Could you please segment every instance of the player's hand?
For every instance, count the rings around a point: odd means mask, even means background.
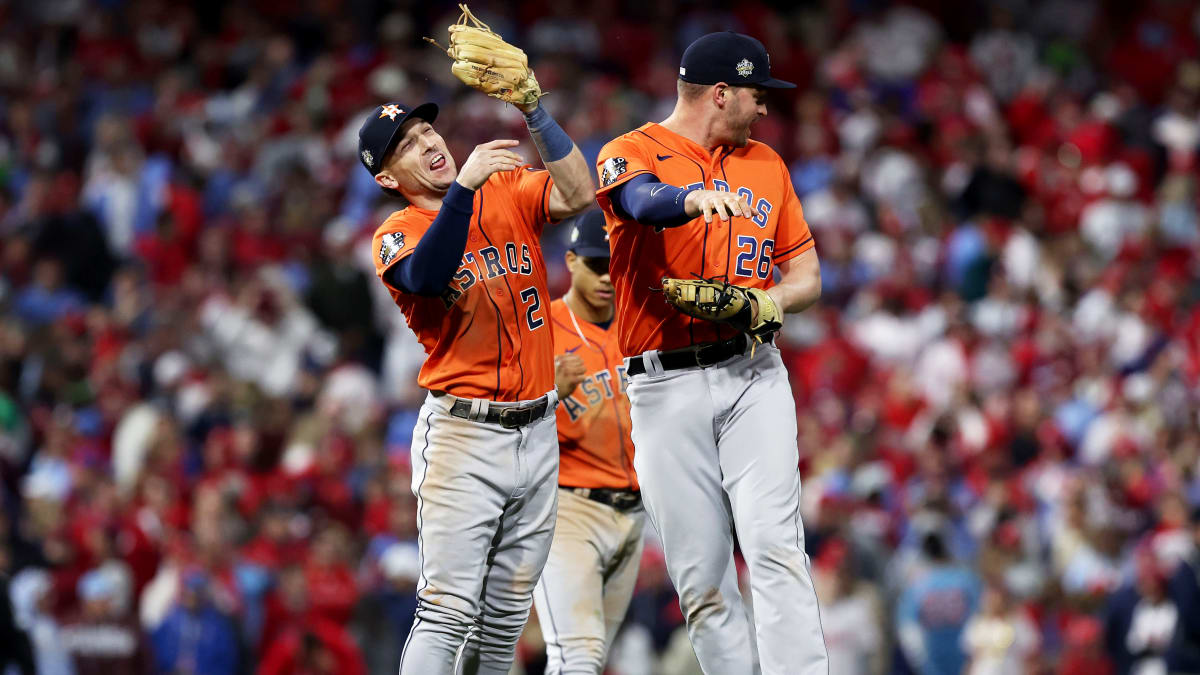
[[[524,158],[508,149],[519,145],[519,141],[508,139],[503,140],[495,140],[476,146],[463,165],[456,179],[464,187],[474,190],[479,189],[493,173],[516,169],[525,164]]]
[[[685,212],[693,218],[702,214],[706,223],[711,223],[714,214],[724,221],[728,221],[732,217],[752,217],[752,211],[747,200],[736,193],[718,190],[692,190],[685,198]]]
[[[560,399],[569,396],[586,377],[586,370],[583,359],[579,355],[572,353],[555,356],[555,382],[558,394]]]

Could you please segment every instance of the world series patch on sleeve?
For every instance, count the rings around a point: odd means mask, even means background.
[[[605,161],[601,171],[601,181],[603,186],[608,186],[618,179],[618,177],[625,173],[627,169],[627,162],[625,158],[621,157],[611,157]]]
[[[389,233],[382,236],[379,251],[380,262],[384,265],[389,265],[395,258],[398,253],[404,248],[405,242],[405,234],[400,232]]]

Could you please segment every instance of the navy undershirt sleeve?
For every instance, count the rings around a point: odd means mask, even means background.
[[[654,174],[643,174],[630,179],[623,184],[614,188],[611,200],[621,216],[626,216],[643,225],[659,227],[673,227],[681,225],[693,219],[685,213],[684,203],[687,194],[690,190],[669,185],[660,181]]]
[[[423,296],[439,296],[450,282],[460,265],[465,248],[473,207],[474,192],[455,181],[443,199],[441,209],[428,229],[409,256],[399,261],[385,272],[385,280],[399,290]]]

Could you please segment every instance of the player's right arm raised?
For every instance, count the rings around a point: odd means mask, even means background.
[[[576,214],[591,205],[596,196],[590,170],[578,148],[539,102],[542,92],[523,50],[507,42],[471,13],[465,5],[461,5],[463,13],[458,22],[450,27],[447,53],[454,61],[450,71],[468,86],[513,105],[522,111],[532,139],[553,181],[545,208],[551,218],[557,220]],[[425,39],[436,45],[436,40]]]
[[[524,114],[531,137],[553,181],[548,201],[549,215],[556,220],[571,216],[590,206],[595,198],[595,189],[590,169],[581,152],[567,134],[538,102],[528,106],[518,105]]]

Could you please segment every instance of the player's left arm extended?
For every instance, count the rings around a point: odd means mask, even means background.
[[[556,221],[577,214],[592,204],[595,198],[595,190],[591,170],[581,152],[567,134],[539,103],[526,106],[517,106],[523,111],[530,135],[553,181],[553,187],[549,196],[548,208],[550,216]]]
[[[782,280],[767,291],[780,310],[785,313],[801,312],[816,302],[820,298],[822,288],[818,256],[815,248],[811,248],[803,253],[781,264]]]

